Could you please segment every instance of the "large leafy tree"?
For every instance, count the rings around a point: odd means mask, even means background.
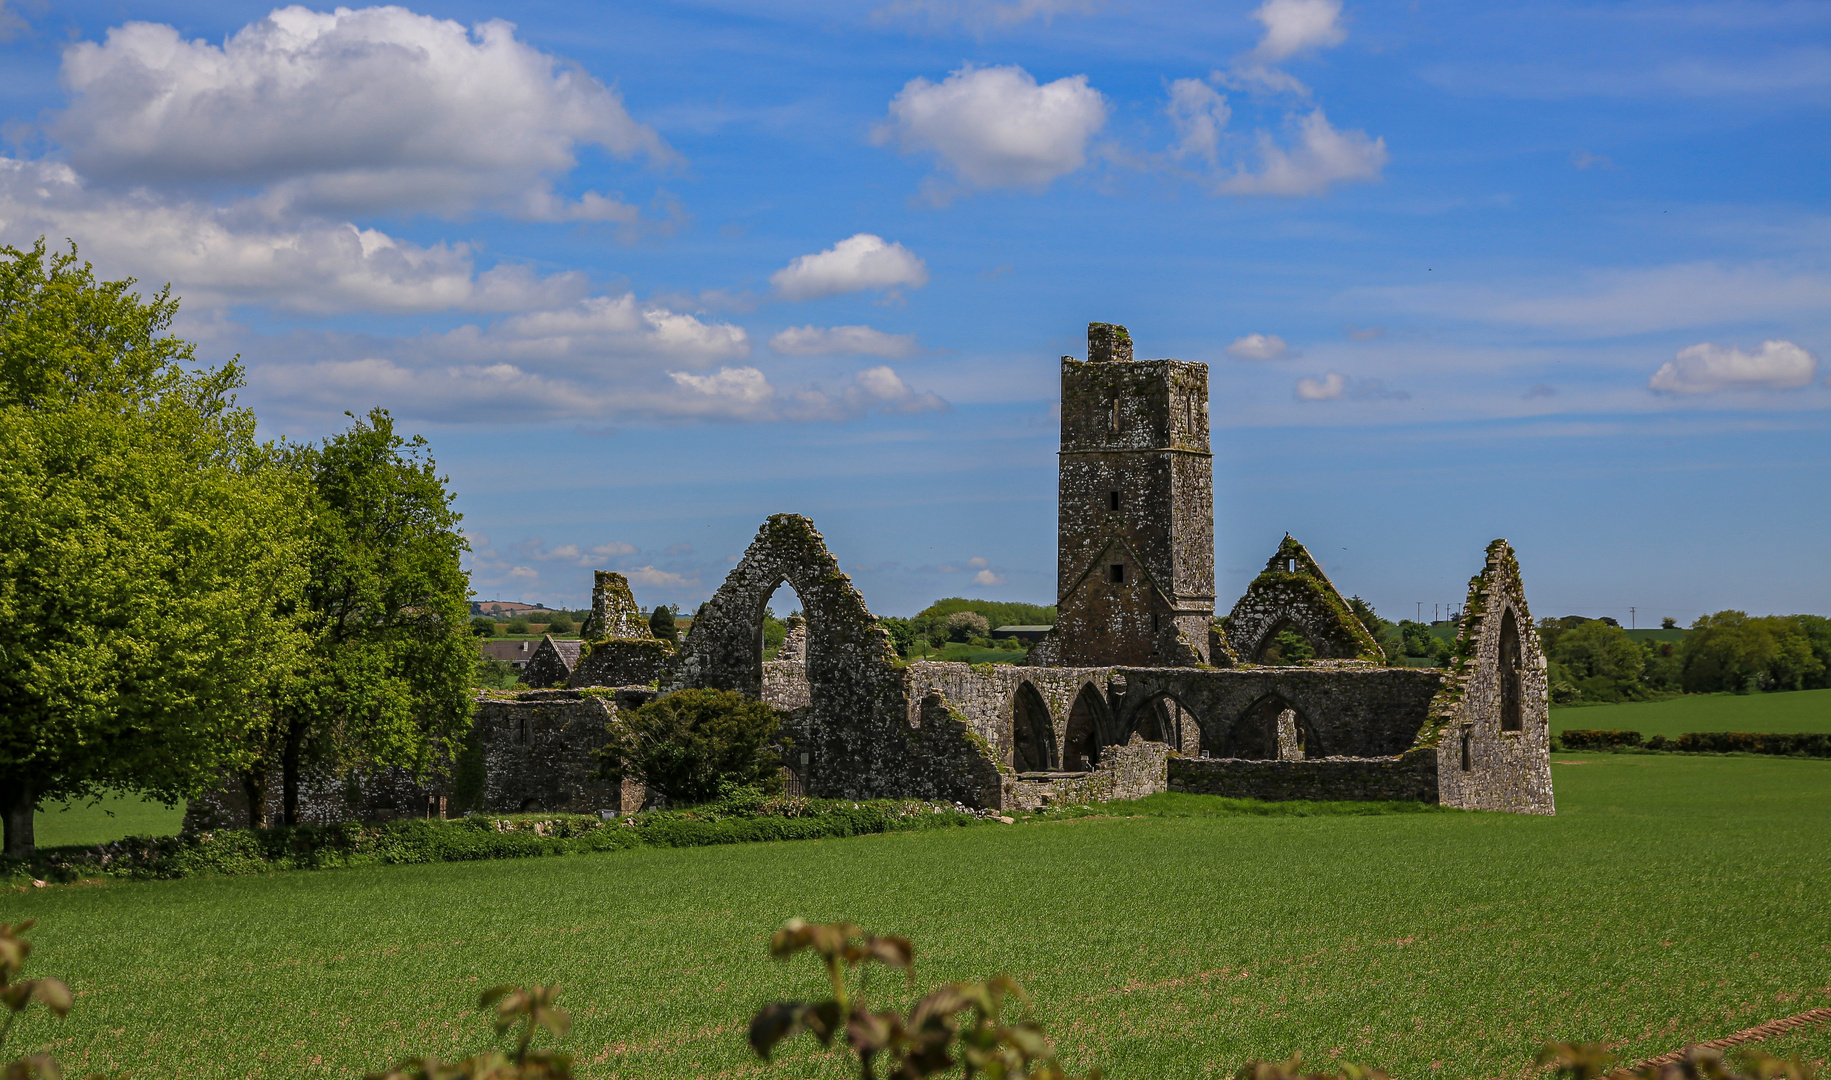
[[[422,438],[402,439],[387,412],[378,408],[319,445],[292,448],[290,461],[308,485],[311,525],[308,571],[300,612],[310,643],[277,696],[261,741],[261,760],[243,773],[256,825],[266,800],[266,777],[278,766],[285,824],[298,823],[300,782],[311,770],[396,765],[422,772],[448,762],[463,739],[471,714],[471,683],[478,658],[468,608],[469,583],[459,559],[466,546],[450,494]]]
[[[167,333],[178,304],[167,290],[142,300],[130,279],[103,283],[72,249],[49,254],[42,240],[29,250],[0,247],[0,799],[8,855],[31,853],[33,810],[39,801],[119,787],[175,802],[195,793],[245,756],[245,736],[302,642],[292,610],[304,584],[301,488],[270,447],[256,441],[252,413],[233,404],[242,370],[233,362],[212,370],[196,365],[191,345]]]

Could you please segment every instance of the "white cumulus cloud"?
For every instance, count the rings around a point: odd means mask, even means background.
[[[1178,142],[1171,152],[1178,159],[1194,156],[1203,159],[1211,166],[1217,165],[1223,137],[1231,118],[1231,111],[1224,97],[1206,83],[1198,79],[1178,79],[1172,83],[1169,103],[1166,110],[1178,134]]]
[[[1373,139],[1360,130],[1339,131],[1331,125],[1320,107],[1298,121],[1297,144],[1287,150],[1267,132],[1258,133],[1258,169],[1241,166],[1231,175],[1220,177],[1213,186],[1218,193],[1247,195],[1320,196],[1336,183],[1379,180],[1389,157],[1383,138]]]
[[[1089,140],[1106,124],[1107,100],[1080,74],[1041,85],[1021,66],[977,67],[968,64],[938,83],[919,77],[908,82],[889,105],[889,117],[874,129],[873,138],[881,144],[894,141],[906,152],[932,152],[961,181],[973,187],[1039,189],[1086,164]]]
[[[1280,336],[1254,333],[1238,338],[1225,349],[1229,354],[1238,358],[1261,361],[1275,360],[1293,355],[1287,343]]]
[[[972,579],[973,584],[984,586],[999,586],[1006,584],[1006,576],[998,574],[989,569],[982,569],[975,574]]]
[[[810,300],[861,290],[898,290],[903,287],[920,288],[928,282],[928,272],[922,260],[901,244],[888,242],[874,234],[858,233],[818,253],[799,256],[769,278],[779,297],[793,301]]]
[[[917,348],[914,335],[891,335],[867,326],[858,325],[823,328],[808,325],[785,329],[770,339],[770,346],[775,352],[785,355],[863,355],[894,359],[905,358],[914,354]]]
[[[1817,360],[1811,353],[1790,341],[1768,340],[1752,353],[1734,347],[1705,342],[1679,350],[1674,359],[1663,364],[1648,381],[1649,388],[1657,392],[1673,394],[1707,394],[1728,390],[1751,389],[1794,389],[1809,385],[1816,376]]]
[[[1298,381],[1295,388],[1295,395],[1299,400],[1312,401],[1338,400],[1343,396],[1347,383],[1346,376],[1339,373],[1329,373],[1323,379],[1303,378]]]
[[[1256,56],[1266,61],[1280,61],[1300,52],[1314,48],[1326,48],[1341,44],[1346,39],[1346,31],[1338,24],[1342,8],[1341,0],[1267,0],[1251,15],[1265,27],[1264,36],[1255,51]]]
[[[469,27],[391,6],[319,12],[291,5],[241,29],[220,46],[183,38],[172,26],[135,21],[111,29],[102,43],[80,42],[65,50],[62,77],[73,101],[49,126],[78,170],[102,181],[137,185],[265,188],[269,203],[342,213],[402,208],[452,213],[487,204],[527,218],[627,222],[634,211],[615,197],[592,192],[571,203],[554,196],[550,182],[573,168],[579,146],[597,146],[620,158],[643,155],[659,164],[677,158],[654,130],[630,117],[617,92],[574,66],[516,39],[512,25],[495,19]]]

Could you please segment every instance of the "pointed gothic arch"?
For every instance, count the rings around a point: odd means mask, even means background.
[[[1057,747],[1053,724],[1046,702],[1031,682],[1026,680],[1019,683],[1012,697],[1012,766],[1017,773],[1051,771],[1060,767],[1061,762]]]
[[[1522,731],[1524,727],[1524,683],[1523,657],[1518,623],[1513,608],[1508,606],[1503,617],[1498,648],[1498,671],[1500,687],[1500,731]]]
[[[1300,759],[1324,756],[1323,748],[1313,726],[1300,710],[1278,693],[1272,692],[1262,696],[1244,710],[1229,730],[1224,751],[1226,757],[1257,760]]]
[[[1101,742],[1101,729],[1107,727],[1110,714],[1104,698],[1094,684],[1090,682],[1082,686],[1072,706],[1067,723],[1061,758],[1062,768],[1071,771],[1082,771],[1098,764]]]

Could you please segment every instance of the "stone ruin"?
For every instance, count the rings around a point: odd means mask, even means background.
[[[807,517],[772,515],[722,585],[694,619],[679,650],[651,635],[621,574],[597,572],[592,615],[576,655],[549,638],[529,665],[530,693],[483,696],[475,717],[485,754],[487,810],[632,811],[645,803],[639,788],[609,789],[591,757],[622,710],[684,688],[711,687],[750,693],[786,711],[787,769],[808,796],[922,798],[1000,810],[1141,796],[1164,789],[1250,798],[1414,800],[1470,809],[1553,814],[1545,662],[1511,546],[1496,539],[1472,581],[1448,668],[1393,667],[1316,560],[1288,534],[1225,618],[1215,618],[1212,473],[1205,364],[1135,358],[1124,327],[1090,324],[1088,359],[1062,358],[1062,439],[1058,509],[1058,621],[1021,666],[903,661]],[[775,660],[764,660],[764,605],[784,582],[798,593],[803,609]]]

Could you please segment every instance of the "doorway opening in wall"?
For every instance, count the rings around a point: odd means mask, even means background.
[[[1314,729],[1300,710],[1275,692],[1261,698],[1243,712],[1229,730],[1224,751],[1226,757],[1257,760],[1297,760],[1325,756]]]
[[[792,586],[784,582],[778,585],[764,605],[758,624],[759,654],[764,662],[780,659],[805,662],[807,630],[803,607],[800,598]]]
[[[1061,767],[1067,771],[1088,771],[1099,763],[1102,730],[1108,727],[1108,709],[1104,698],[1092,683],[1084,684],[1069,713],[1061,755]]]
[[[1061,767],[1053,723],[1047,705],[1033,684],[1026,680],[1018,685],[1012,699],[1012,766],[1017,773],[1053,771]]]

